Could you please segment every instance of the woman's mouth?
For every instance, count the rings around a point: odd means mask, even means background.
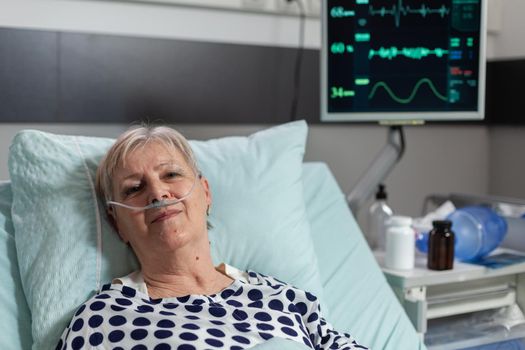
[[[171,209],[163,212],[156,216],[151,222],[151,223],[155,223],[165,221],[177,215],[181,212],[181,210],[175,209]]]

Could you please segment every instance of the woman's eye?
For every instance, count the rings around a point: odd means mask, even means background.
[[[181,174],[177,172],[168,172],[166,175],[166,177],[171,178],[175,178],[181,176]]]
[[[125,196],[129,196],[137,192],[141,189],[141,185],[137,185],[129,187],[124,190],[124,194]]]

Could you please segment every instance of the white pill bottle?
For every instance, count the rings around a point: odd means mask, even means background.
[[[415,257],[415,230],[411,227],[412,223],[412,218],[405,216],[393,216],[387,221],[386,238],[386,244],[385,267],[389,269],[406,270],[414,269]]]

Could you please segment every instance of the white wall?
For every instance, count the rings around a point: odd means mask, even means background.
[[[523,34],[525,31],[525,26],[523,19],[525,12],[525,1],[521,0],[488,0],[490,4],[493,1],[495,5],[491,7],[496,13],[489,12],[489,21],[493,15],[493,22],[499,30],[489,35],[488,40],[487,57],[491,59],[525,58],[525,40],[523,40]]]
[[[520,198],[525,199],[525,127],[507,127],[503,126],[491,128],[490,133],[490,153],[489,193],[495,195]],[[525,110],[523,116],[525,119]]]
[[[299,28],[296,17],[269,15],[255,13],[152,4],[138,2],[63,0],[0,0],[0,27],[8,27],[113,34],[144,37],[169,38],[203,41],[276,46],[296,46],[299,41]],[[320,47],[320,27],[318,19],[307,18],[305,29],[305,47],[316,48]]]
[[[251,12],[244,12],[150,3],[137,1],[102,1],[68,0],[0,0],[0,26],[35,29],[73,31],[195,40],[277,46],[296,46],[298,42],[298,27],[297,18],[286,16],[268,15]],[[525,56],[525,43],[520,40],[520,31],[515,30],[516,25],[521,26],[519,15],[523,13],[525,3],[521,0],[488,0],[488,16],[490,32],[487,43],[487,58],[494,59],[506,57]],[[320,20],[309,17],[306,21],[305,46],[309,48],[320,48],[321,43]],[[224,2],[229,4],[243,1],[225,0],[216,3]]]

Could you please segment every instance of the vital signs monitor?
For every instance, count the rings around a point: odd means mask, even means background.
[[[484,118],[485,64],[486,19],[486,0],[325,0],[323,4],[322,24],[321,77],[321,121],[369,121],[436,120],[475,120]]]

